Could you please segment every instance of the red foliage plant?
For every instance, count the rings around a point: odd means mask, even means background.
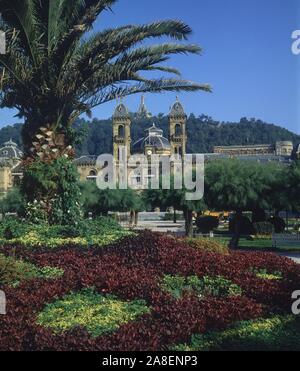
[[[52,266],[64,269],[65,274],[62,278],[54,280],[45,280],[37,279],[23,282],[18,288],[4,287],[7,298],[7,315],[0,317],[0,350],[32,351],[37,350],[124,351],[146,351],[163,350],[173,344],[187,342],[193,334],[213,330],[223,329],[236,321],[253,319],[275,313],[289,313],[291,305],[291,293],[300,287],[300,267],[289,260],[269,253],[252,253],[234,252],[227,256],[206,252],[189,247],[182,241],[166,235],[143,232],[137,236],[125,238],[120,242],[102,249],[89,249],[70,246],[54,251],[44,249],[28,250],[16,247],[16,257],[24,258],[39,266]],[[47,304],[62,298],[71,291],[77,291],[88,287],[95,287],[98,292],[103,294],[110,293],[127,300],[144,299],[151,309],[151,313],[144,315],[135,321],[121,326],[116,332],[96,338],[91,337],[84,328],[76,328],[58,335],[36,324],[37,316]],[[177,300],[161,289],[160,284],[161,279],[165,274],[187,276],[196,275],[223,276],[243,288],[243,295],[239,297],[221,298],[212,297],[200,298],[190,293]],[[259,269],[264,268],[271,272],[280,271],[283,276],[282,280],[270,281],[259,278],[253,273],[252,268]],[[1,252],[10,255],[11,248],[2,248]]]

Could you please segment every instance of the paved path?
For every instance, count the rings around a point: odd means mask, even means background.
[[[300,264],[300,254],[298,253],[299,254],[295,253],[280,253],[279,255],[287,257],[291,259],[297,263]]]

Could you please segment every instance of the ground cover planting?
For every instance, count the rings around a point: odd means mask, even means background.
[[[7,295],[7,314],[0,317],[0,350],[90,350],[94,351],[143,350],[193,349],[206,350],[208,341],[212,345],[208,348],[220,350],[232,347],[242,338],[243,347],[251,349],[256,339],[267,348],[276,348],[282,329],[287,327],[292,334],[299,318],[291,316],[292,293],[300,287],[300,267],[291,261],[271,253],[255,252],[232,252],[225,254],[215,253],[192,247],[183,240],[146,231],[133,236],[127,236],[101,248],[69,245],[58,247],[54,250],[43,247],[27,248],[17,245],[3,245],[0,249],[1,254],[17,261],[25,261],[40,269],[47,267],[63,271],[63,275],[49,279],[39,276],[29,280],[21,279],[17,287],[1,281],[0,287]],[[299,339],[294,335],[287,344],[294,349],[300,349]],[[270,279],[269,275],[275,275],[278,279]],[[264,324],[268,325],[265,332]]]

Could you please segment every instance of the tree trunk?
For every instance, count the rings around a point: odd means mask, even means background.
[[[189,210],[185,210],[184,215],[185,213],[185,224],[186,236],[189,237],[193,237],[193,211]]]
[[[175,209],[174,208],[173,220],[174,224],[177,224],[177,214]]]
[[[140,212],[136,211],[134,217],[134,222],[136,228],[138,224],[139,213]]]
[[[133,228],[134,226],[135,213],[136,212],[132,211],[130,213],[130,227]]]
[[[240,230],[240,226],[242,217],[243,216],[242,211],[238,211],[236,212],[235,221],[235,231],[233,236],[230,242],[229,247],[232,249],[238,249],[239,245],[240,236],[241,236]]]

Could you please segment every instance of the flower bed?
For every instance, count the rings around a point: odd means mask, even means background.
[[[105,246],[115,242],[127,236],[134,235],[131,231],[124,230],[114,219],[108,218],[100,218],[93,220],[84,220],[80,222],[75,226],[61,226],[44,224],[38,225],[26,223],[15,218],[6,218],[0,225],[0,245],[8,245],[15,246],[15,245],[34,248],[38,247],[51,248],[56,248],[70,245],[83,247],[96,246]]]
[[[0,316],[0,350],[106,350],[110,351],[127,350],[165,350],[177,344],[189,344],[193,335],[219,331],[223,331],[238,322],[289,314],[291,310],[291,293],[300,288],[300,267],[289,260],[269,253],[249,253],[235,252],[225,255],[208,252],[188,246],[184,241],[163,235],[144,232],[136,236],[131,236],[101,249],[89,249],[71,246],[65,246],[54,251],[41,248],[30,250],[16,247],[14,250],[16,259],[25,259],[38,267],[54,267],[64,271],[63,276],[52,279],[35,278],[21,282],[17,288],[0,284],[0,288],[5,291],[8,303],[6,316]],[[98,332],[92,334],[88,324],[92,324],[92,328],[97,328],[93,312],[83,311],[87,317],[84,321],[73,322],[68,319],[66,329],[51,329],[51,308],[60,308],[72,294],[77,298],[87,288],[90,298],[95,292],[95,303],[102,298],[109,307],[113,303],[120,306],[125,305],[131,314],[120,319],[117,323],[111,322],[109,311],[104,312],[101,321],[107,320],[109,332],[98,323]],[[174,295],[162,286],[167,276],[169,285],[175,283],[170,277],[176,278],[184,285],[196,284],[196,290],[180,286],[179,295]],[[256,272],[281,273],[281,279],[266,279]],[[66,313],[57,311],[53,317],[58,321],[66,322]],[[11,247],[7,246],[0,251],[8,256],[11,252]],[[67,318],[73,318],[74,312],[69,312]],[[198,286],[202,290],[199,296]]]

